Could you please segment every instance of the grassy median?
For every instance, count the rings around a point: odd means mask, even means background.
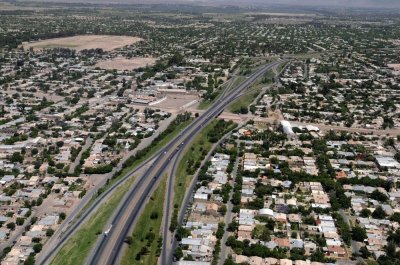
[[[74,236],[73,235],[61,249],[51,263],[54,265],[73,265],[84,264],[86,259],[98,237],[102,235],[103,230],[109,218],[133,183],[136,178],[132,177],[125,184],[120,186],[112,195],[95,213],[89,220],[90,221],[84,223]]]
[[[162,246],[162,239],[160,236],[160,231],[163,214],[163,210],[166,188],[166,177],[164,177],[162,181],[152,195],[140,217],[134,229],[132,236],[125,241],[130,245],[125,251],[120,264],[123,265],[137,265],[141,264],[152,265],[156,265]]]
[[[177,228],[178,211],[181,206],[188,188],[197,169],[199,169],[202,162],[215,143],[227,133],[235,128],[238,125],[230,121],[229,123],[222,120],[215,120],[203,129],[195,138],[192,142],[189,148],[184,154],[178,165],[175,178],[174,187],[174,210],[170,226],[171,231]]]

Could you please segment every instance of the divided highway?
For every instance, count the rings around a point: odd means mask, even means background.
[[[196,119],[176,137],[172,140],[163,148],[151,157],[142,163],[134,170],[119,180],[97,198],[94,201],[81,215],[76,221],[72,222],[68,228],[63,231],[49,251],[42,253],[38,259],[38,264],[49,264],[56,254],[61,248],[79,228],[98,208],[103,202],[107,200],[112,193],[129,178],[136,174],[145,171],[135,182],[133,187],[124,198],[111,218],[109,223],[112,227],[107,237],[101,238],[88,259],[86,264],[116,264],[123,247],[125,237],[128,236],[139,216],[142,208],[162,177],[170,170],[171,166],[179,155],[180,151],[187,146],[192,138],[200,132],[201,128],[205,126],[221,113],[227,105],[235,99],[241,96],[246,90],[250,86],[260,77],[272,68],[283,61],[278,61],[261,67],[243,82],[235,88],[229,91],[231,93],[224,93],[218,101],[212,105],[209,109]],[[168,193],[173,192],[169,188]]]
[[[244,93],[248,87],[255,83],[255,81],[276,65],[280,64],[281,60],[261,67],[238,86],[222,97],[205,112],[197,118],[164,148],[158,154],[155,160],[144,174],[139,177],[139,180],[116,209],[116,213],[112,217],[109,223],[112,227],[107,236],[101,238],[88,259],[87,264],[94,265],[98,265],[102,264],[106,265],[117,264],[122,253],[125,238],[129,235],[138,219],[141,211],[163,176],[168,173],[180,151],[190,144],[191,139],[197,135],[203,127],[207,125],[215,118],[235,99]],[[168,193],[172,192],[169,188]]]

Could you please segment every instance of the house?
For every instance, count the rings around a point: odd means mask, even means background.
[[[219,215],[218,211],[219,207],[219,205],[215,203],[210,203],[206,204],[206,213],[210,215],[217,216]]]
[[[240,225],[238,228],[238,239],[241,240],[249,239],[249,241],[252,237],[252,231],[254,230],[254,226],[252,225]]]
[[[279,247],[286,248],[290,248],[290,243],[289,238],[276,238],[278,237],[274,238],[273,240]]]
[[[327,246],[327,255],[330,256],[341,257],[345,257],[346,253],[345,249],[343,247],[339,246]]]
[[[287,221],[287,215],[284,213],[274,213],[274,217],[277,222],[279,222],[286,223]]]

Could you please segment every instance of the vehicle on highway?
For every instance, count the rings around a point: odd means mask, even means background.
[[[104,236],[107,237],[112,228],[112,223],[107,229],[106,231],[105,229]]]

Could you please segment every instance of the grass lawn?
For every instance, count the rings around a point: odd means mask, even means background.
[[[166,177],[165,177],[152,195],[149,202],[148,202],[135,227],[132,236],[132,242],[126,250],[122,258],[121,265],[137,265],[141,264],[150,265],[156,265],[161,249],[162,239],[160,236],[160,231],[163,213],[163,208],[166,189]],[[139,259],[138,252],[146,252],[146,254],[142,254]]]
[[[76,234],[72,236],[57,254],[55,258],[52,260],[51,264],[58,265],[73,265],[84,264],[86,259],[98,237],[102,235],[103,229],[112,213],[124,196],[134,182],[135,178],[133,177],[128,180],[126,184],[120,186],[111,196],[95,213],[87,222],[83,224]]]

